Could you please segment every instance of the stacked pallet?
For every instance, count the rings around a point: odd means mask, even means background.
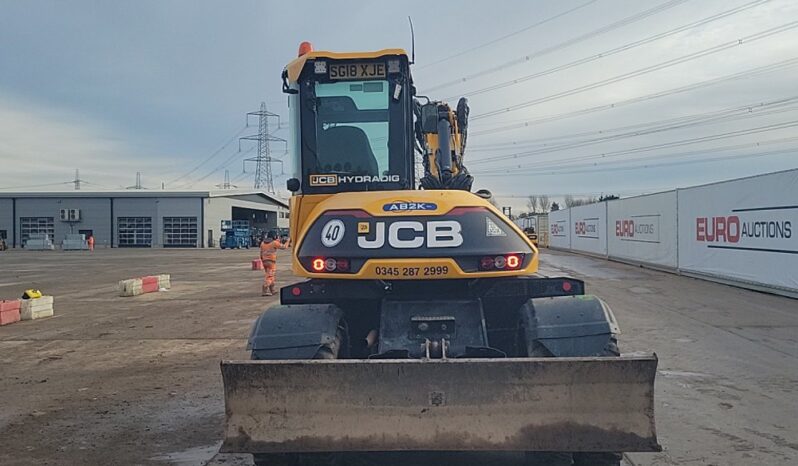
[[[120,296],[125,297],[136,296],[147,293],[157,292],[161,290],[171,289],[171,279],[169,273],[155,276],[148,276],[120,281],[118,285]]]
[[[0,326],[9,324],[14,323],[20,321],[20,300],[2,300],[0,303]]]
[[[21,320],[32,320],[45,317],[49,317],[54,314],[54,310],[53,306],[54,302],[53,296],[41,296],[40,298],[21,300],[20,315]]]

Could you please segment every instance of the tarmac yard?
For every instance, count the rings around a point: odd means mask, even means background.
[[[0,253],[0,298],[16,298],[29,287],[55,296],[55,317],[0,327],[0,465],[141,464],[249,464],[247,456],[217,455],[224,415],[219,360],[246,358],[245,343],[252,321],[277,298],[260,297],[261,271],[251,271],[249,261],[257,256],[256,250],[100,250],[90,253],[8,251]],[[626,455],[628,465],[798,465],[798,301],[602,260],[543,250],[540,273],[551,276],[568,275],[586,280],[588,292],[601,296],[612,306],[622,330],[621,351],[655,351],[660,359],[656,390],[657,428],[663,453]],[[126,298],[119,297],[115,286],[120,279],[169,272],[172,290]],[[513,464],[514,455],[491,457],[481,458],[458,457],[453,464]],[[277,285],[291,283],[288,254],[280,255]],[[436,457],[431,464],[450,464]]]

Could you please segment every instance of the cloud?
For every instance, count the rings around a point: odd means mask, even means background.
[[[287,116],[285,96],[280,93],[279,72],[294,57],[300,41],[311,40],[318,50],[369,50],[410,45],[406,15],[414,16],[418,66],[414,75],[419,90],[451,81],[569,40],[655,6],[651,3],[628,0],[598,1],[565,16],[484,47],[478,46],[584,3],[509,0],[497,6],[465,1],[454,8],[447,2],[416,0],[394,3],[353,0],[314,3],[312,8],[271,1],[242,0],[231,4],[197,0],[117,2],[31,0],[5,2],[0,17],[0,45],[0,70],[0,185],[66,182],[81,168],[81,178],[106,186],[130,186],[139,170],[150,187],[190,171],[242,128],[245,114],[266,100],[270,110]],[[798,17],[798,1],[774,0],[710,24],[584,65],[471,98],[472,116],[589,84],[778,26]],[[467,162],[511,152],[506,143],[608,129],[715,110],[794,95],[796,67],[779,72],[517,130],[469,137],[469,143],[481,149],[467,153]],[[473,131],[616,102],[745,70],[794,56],[798,46],[798,31],[793,30],[700,59],[571,96],[473,122]],[[476,163],[477,185],[503,195],[628,192],[697,183],[796,166],[788,156],[669,168],[554,176],[479,176]],[[705,0],[688,2],[509,69],[436,91],[432,98],[450,96],[572,62],[746,4],[751,0]],[[788,113],[636,137],[514,161],[492,164],[492,168],[530,166],[536,161],[620,150],[796,119],[795,113]],[[241,157],[236,142],[186,177],[198,187],[208,188],[222,181],[225,161],[233,179],[241,178]],[[423,65],[471,48],[475,50],[433,66]],[[708,150],[721,142],[696,146]],[[653,152],[665,158],[672,152]],[[788,130],[767,137],[782,137]],[[738,142],[759,140],[751,136]]]
[[[133,184],[136,172],[145,167],[153,174],[172,168],[167,161],[154,159],[146,154],[138,153],[126,144],[124,134],[116,134],[105,125],[81,114],[62,109],[46,107],[12,98],[7,95],[0,95],[3,105],[0,109],[0,188],[19,186],[38,185],[52,183],[51,189],[65,189],[55,183],[68,181],[74,178],[74,169],[81,169],[81,178],[89,182],[88,186],[99,188],[117,188]]]

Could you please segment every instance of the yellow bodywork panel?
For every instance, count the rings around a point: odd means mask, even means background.
[[[289,82],[294,83],[298,80],[302,70],[307,60],[319,58],[325,58],[333,60],[366,59],[375,59],[387,56],[399,56],[397,55],[407,56],[407,52],[402,49],[396,48],[394,49],[386,49],[368,52],[341,52],[319,51],[313,51],[299,57],[289,63],[286,67]]]
[[[292,256],[293,271],[296,275],[315,278],[400,280],[499,277],[530,275],[536,273],[538,268],[538,250],[522,231],[489,202],[469,192],[457,190],[409,190],[403,191],[347,192],[321,195],[296,195],[291,198],[291,233],[294,246]],[[533,252],[533,257],[525,268],[516,270],[464,272],[452,258],[369,258],[360,271],[352,274],[328,273],[316,273],[306,270],[299,261],[298,253],[312,226],[325,212],[361,210],[373,217],[386,218],[400,216],[441,216],[458,207],[481,207],[491,211],[501,220],[508,234],[515,234],[525,242]],[[430,211],[414,211],[384,212],[383,206],[390,202],[431,203],[437,204],[437,209]],[[368,225],[357,225],[360,233],[367,233]]]

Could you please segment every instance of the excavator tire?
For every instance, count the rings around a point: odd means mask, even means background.
[[[546,465],[559,466],[619,466],[623,455],[620,453],[608,452],[577,452],[572,454],[564,452],[527,452],[526,457],[525,466],[542,466]],[[614,334],[609,341],[601,356],[620,356],[617,338]],[[536,342],[529,356],[534,357],[551,357],[553,356],[546,348]]]
[[[342,455],[334,453],[269,453],[267,454],[253,454],[253,459],[255,466],[344,466]],[[345,326],[340,325],[336,334],[335,340],[329,344],[320,347],[317,351],[313,359],[337,359],[340,353],[342,343],[346,341],[345,334],[346,330]]]
[[[611,453],[573,453],[574,466],[619,466],[622,459],[622,454],[618,453]],[[612,336],[603,356],[619,356],[620,352],[618,346],[617,337]]]

